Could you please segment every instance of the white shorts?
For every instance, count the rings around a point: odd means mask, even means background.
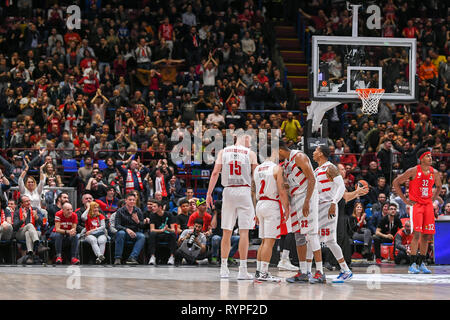
[[[252,199],[251,191],[251,187],[225,187],[223,191],[222,204],[222,216],[221,229],[233,230],[237,220],[239,229],[247,230],[254,229],[255,225],[255,211]]]
[[[336,242],[337,236],[337,231],[338,211],[337,204],[336,207],[336,215],[332,219],[328,218],[328,212],[332,202],[327,202],[329,203],[319,204],[319,232],[320,242],[325,242],[332,241]]]
[[[280,237],[280,227],[281,221],[280,206],[277,201],[269,200],[259,200],[256,206],[256,215],[259,221],[259,238],[263,239],[268,238],[276,239]]]
[[[291,198],[290,207],[290,214],[291,220],[292,232],[297,232],[301,234],[311,234],[318,233],[318,192],[314,191],[312,196],[310,200],[310,208],[308,217],[304,217],[302,212],[303,208],[303,203],[305,202],[306,192],[301,194],[295,195]]]

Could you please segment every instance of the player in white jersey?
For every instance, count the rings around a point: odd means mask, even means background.
[[[337,279],[332,283],[340,283],[352,279],[352,273],[346,263],[341,249],[337,243],[337,226],[338,216],[337,204],[341,199],[345,192],[345,183],[337,168],[328,159],[330,152],[327,146],[318,146],[313,153],[313,160],[317,162],[319,166],[314,171],[318,187],[319,199],[319,232],[320,242],[325,244],[333,254],[340,265],[341,271]],[[307,255],[307,268],[310,270],[312,262],[312,251],[308,250]]]
[[[252,175],[254,170],[258,164],[257,161],[256,153],[249,149],[251,142],[251,136],[244,134],[237,137],[236,144],[225,148],[219,152],[215,164],[211,177],[206,199],[207,205],[211,208],[213,204],[212,193],[217,182],[220,172],[222,183],[224,187],[222,201],[222,217],[221,226],[223,230],[223,234],[221,242],[221,269],[220,274],[222,278],[229,278],[229,273],[227,262],[231,244],[231,236],[237,219],[240,237],[239,245],[240,265],[239,269],[238,280],[250,280],[254,277],[247,272],[247,259],[249,243],[249,229],[253,229],[255,225],[255,214],[252,190]]]
[[[321,249],[318,234],[318,195],[316,187],[316,182],[310,160],[307,155],[300,151],[294,150],[290,150],[284,142],[280,140],[279,147],[279,152],[280,160],[285,160],[284,169],[284,175],[289,185],[289,191],[291,196],[290,207],[290,214],[292,225],[292,230],[295,236],[297,251],[300,264],[300,270],[294,277],[288,278],[285,280],[292,283],[297,282],[302,283],[307,282],[314,283],[319,282],[323,283],[326,281],[323,273]],[[311,247],[316,261],[317,271],[314,277],[307,273],[307,265],[306,261],[307,245]]]
[[[283,169],[278,164],[278,150],[271,150],[270,146],[267,146],[267,153],[271,155],[263,163],[256,167],[254,173],[254,177],[257,202],[256,209],[256,214],[259,225],[259,237],[263,240],[258,250],[257,257],[257,267],[255,276],[255,280],[266,281],[281,282],[280,278],[272,276],[268,271],[269,264],[271,259],[272,252],[275,241],[280,238],[281,230],[281,224],[289,217],[289,200],[284,186]]]

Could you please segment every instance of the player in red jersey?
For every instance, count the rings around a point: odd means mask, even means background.
[[[407,170],[393,181],[393,185],[396,192],[406,204],[412,206],[412,211],[410,212],[411,226],[413,233],[413,237],[410,248],[411,250],[411,264],[408,273],[418,273],[421,271],[424,273],[431,273],[424,264],[425,257],[428,247],[428,243],[435,232],[435,217],[433,207],[433,203],[437,198],[441,190],[442,186],[439,174],[435,174],[435,170],[432,166],[432,157],[430,152],[426,149],[420,149],[417,154],[420,160],[420,164]],[[410,180],[409,187],[409,199],[406,198],[400,186],[408,180]],[[433,185],[437,186],[433,195]],[[420,253],[418,256],[418,248]]]

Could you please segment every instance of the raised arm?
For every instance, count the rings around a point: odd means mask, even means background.
[[[29,168],[27,163],[26,165],[25,163],[25,167],[24,169],[20,175],[18,179],[19,192],[22,194],[25,192],[25,188],[24,181],[25,176],[27,173]]]
[[[38,192],[40,195],[43,191],[44,186],[46,178],[46,174],[45,176],[43,169],[46,165],[47,163],[46,161],[40,168],[40,179],[39,183],[37,187]]]

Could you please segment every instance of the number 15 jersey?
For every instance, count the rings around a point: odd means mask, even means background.
[[[238,145],[235,145],[224,148],[222,154],[222,165],[221,182],[224,187],[235,186],[247,186],[251,187],[252,182],[251,165],[250,153],[251,151],[250,149],[243,146]]]

